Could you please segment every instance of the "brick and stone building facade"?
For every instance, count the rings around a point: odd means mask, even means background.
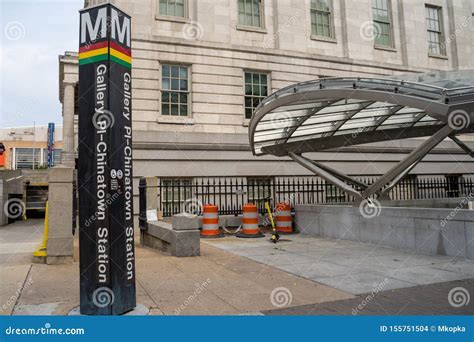
[[[322,77],[347,76],[387,77],[402,74],[474,69],[474,21],[472,15],[474,8],[473,0],[431,0],[421,1],[399,0],[313,1],[305,0],[114,0],[114,4],[132,16],[134,155],[135,177],[146,176],[172,177],[306,175],[307,171],[288,159],[278,160],[271,157],[254,158],[248,146],[248,117],[260,98],[290,84]],[[361,147],[363,158],[351,149],[335,153],[319,153],[314,157],[350,174],[378,175],[382,173],[418,144],[415,139]],[[474,173],[474,164],[456,145],[446,141],[411,172],[420,175],[434,174],[438,175]],[[67,52],[60,59],[60,99],[63,104],[65,120],[65,137],[74,133],[70,118],[74,111],[74,96],[78,76],[77,53]],[[94,6],[104,1],[85,1],[85,6]],[[368,159],[369,163],[357,162]]]

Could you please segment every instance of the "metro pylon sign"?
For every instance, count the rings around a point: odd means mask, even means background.
[[[80,240],[80,309],[82,314],[93,315],[118,315],[134,309],[136,305],[134,233],[133,217],[132,162],[131,39],[131,18],[115,7],[109,4],[84,9],[80,13],[79,83],[79,168],[78,173]]]

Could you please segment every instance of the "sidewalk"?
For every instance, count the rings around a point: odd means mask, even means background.
[[[264,239],[240,239],[233,237],[201,241],[201,257],[187,258],[175,258],[147,248],[136,246],[137,302],[148,307],[152,315],[260,315],[289,314],[294,315],[349,314],[360,305],[367,302],[357,314],[437,314],[474,314],[472,301],[458,307],[451,305],[448,299],[450,291],[458,286],[464,288],[470,295],[474,295],[474,261],[442,256],[432,256],[348,241],[315,238],[298,235],[283,236],[277,246]],[[0,315],[65,315],[79,305],[79,279],[78,246],[76,237],[74,262],[67,265],[54,265],[32,264],[32,253],[42,240],[42,221],[32,220],[0,228]]]
[[[240,314],[260,314],[260,311],[277,308],[272,302],[272,291],[278,288],[288,289],[292,295],[286,306],[297,306],[353,298],[350,294],[297,276],[202,243],[201,257],[189,258],[175,258],[137,245],[137,302],[150,308],[152,314],[159,315],[217,315]],[[0,229],[0,251],[6,245],[13,243],[17,245],[1,263],[0,270],[1,281],[0,304],[4,306],[1,314],[23,315],[21,314],[64,315],[79,304],[79,280],[78,247],[76,242],[74,263],[67,265],[49,265],[31,264],[32,252],[41,241],[41,236],[37,231],[42,222],[20,222],[14,225]],[[26,240],[29,244],[17,242]]]

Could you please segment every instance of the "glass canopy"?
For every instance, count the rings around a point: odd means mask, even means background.
[[[255,155],[271,154],[281,156],[291,153],[298,154],[366,143],[415,137],[430,136],[449,123],[450,114],[454,112],[464,114],[464,123],[455,134],[472,132],[474,105],[474,71],[469,71],[417,74],[394,77],[390,79],[357,77],[329,78],[300,83],[281,89],[263,100],[257,108],[250,122],[249,130],[251,147]]]

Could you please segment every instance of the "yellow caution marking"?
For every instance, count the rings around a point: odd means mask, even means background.
[[[45,217],[44,227],[43,240],[41,244],[38,248],[33,254],[36,257],[46,257],[47,255],[47,241],[48,235],[49,219],[48,221],[49,206],[48,202],[46,202],[46,206]]]

